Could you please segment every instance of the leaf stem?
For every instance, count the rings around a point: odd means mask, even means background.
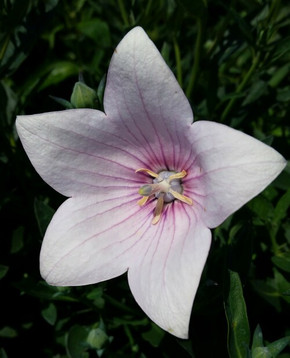
[[[122,18],[126,27],[129,27],[130,25],[129,21],[125,8],[123,1],[124,0],[118,0],[118,3]]]
[[[252,64],[249,70],[246,74],[244,78],[237,88],[236,92],[234,93],[237,95],[241,93],[244,89],[252,75],[256,69],[257,65],[259,64],[260,56],[260,52],[258,52],[254,57],[252,63]],[[221,119],[222,123],[226,118],[232,109],[235,104],[237,99],[238,99],[238,96],[232,97],[225,109],[222,114]]]
[[[145,14],[147,17],[151,9],[152,1],[153,0],[149,0],[146,7],[145,12]]]
[[[182,86],[182,72],[181,59],[179,46],[177,42],[175,35],[173,38],[173,42],[175,55],[176,65],[177,79],[180,86],[181,88]]]
[[[138,346],[135,344],[134,339],[128,326],[129,325],[124,324],[124,329],[127,336],[128,337],[132,352],[136,352]]]
[[[4,44],[1,49],[0,52],[0,60],[2,60],[4,56],[8,46],[10,38],[9,39],[9,35],[7,35],[5,39]]]
[[[226,16],[222,19],[222,23],[221,24],[217,30],[215,38],[209,49],[207,51],[206,56],[209,58],[213,54],[216,47],[219,44],[223,37],[225,32],[228,27],[229,22],[231,18],[231,12],[230,10],[234,1],[231,1],[230,5],[229,6],[229,11],[228,11]]]
[[[202,19],[198,18],[197,21],[197,36],[195,45],[194,56],[194,61],[188,84],[186,91],[186,95],[189,99],[191,95],[196,83],[196,81],[198,74],[200,61],[201,49],[202,39],[203,27],[203,23]]]
[[[276,241],[275,232],[274,234],[272,230],[272,233],[270,230],[270,238],[272,246],[272,253],[273,251],[274,255],[278,255],[278,254],[280,250],[279,251],[279,246]]]

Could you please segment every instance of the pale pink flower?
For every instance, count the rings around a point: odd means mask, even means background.
[[[69,197],[56,212],[45,234],[40,257],[40,267],[43,278],[51,285],[68,286],[92,284],[118,276],[128,271],[129,284],[136,301],[151,319],[165,330],[181,338],[187,338],[192,305],[211,243],[211,228],[218,226],[231,214],[264,189],[284,169],[285,161],[281,155],[268,146],[247,135],[223,125],[205,121],[199,121],[193,124],[193,114],[185,95],[154,45],[140,27],[136,27],[126,35],[114,52],[108,73],[104,99],[104,112],[90,109],[78,109],[17,117],[17,130],[23,145],[34,167],[46,182],[61,194]]]

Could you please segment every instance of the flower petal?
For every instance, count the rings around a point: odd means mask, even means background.
[[[286,165],[285,159],[275,150],[261,142],[239,131],[233,129],[224,125],[212,122],[200,121],[193,124],[191,132],[194,152],[195,154],[190,165],[192,172],[184,181],[184,185],[187,189],[185,195],[191,196],[196,206],[199,206],[202,219],[204,220],[205,225],[211,228],[215,227],[222,223],[226,218],[259,193],[276,178]]]
[[[146,235],[148,245],[146,250],[140,246],[140,253],[136,252],[138,259],[131,264],[128,271],[129,285],[136,300],[148,316],[162,328],[180,338],[187,338],[192,305],[211,243],[211,235],[210,230],[203,226],[194,213],[194,209],[180,202],[176,202],[167,206],[167,210],[163,214],[159,223],[150,227]]]
[[[189,103],[175,78],[155,46],[141,27],[136,27],[127,34],[117,47],[112,58],[108,73],[104,99],[104,106],[106,114],[117,122],[119,126],[127,129],[127,138],[134,143],[138,144],[146,150],[152,167],[165,170],[164,165],[169,169],[182,170],[180,162],[186,153],[183,140],[183,133],[187,131],[193,120],[193,115]]]
[[[90,284],[106,280],[122,274],[126,271],[131,261],[136,258],[135,252],[140,242],[141,234],[151,225],[153,206],[149,203],[141,209],[136,203],[139,197],[137,193],[130,196],[124,195],[115,196],[102,200],[93,196],[75,198],[71,198],[65,201],[55,214],[48,228],[43,241],[40,257],[40,269],[43,277],[49,284],[60,286],[70,286]]]
[[[135,173],[136,169],[147,164],[142,161],[142,150],[122,138],[122,129],[117,128],[102,112],[88,109],[77,109],[18,117],[16,122],[17,130],[25,150],[35,168],[45,181],[56,190],[67,196],[92,193],[96,196],[96,192],[116,191],[120,192],[132,188],[137,191],[140,185],[140,178]]]

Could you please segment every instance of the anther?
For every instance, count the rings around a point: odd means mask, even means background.
[[[148,169],[144,168],[140,168],[136,170],[135,173],[142,172],[144,172],[150,175],[151,177],[158,178],[159,175]]]
[[[170,175],[168,178],[168,179],[169,184],[172,180],[176,179],[180,179],[184,178],[187,174],[187,172],[185,170],[181,170],[183,171],[175,174]]]
[[[145,205],[149,197],[150,196],[143,196],[142,198],[138,200],[137,204],[140,206],[141,206]]]
[[[175,198],[189,205],[193,205],[193,203],[192,199],[189,198],[171,189],[170,188],[169,193],[171,193],[174,197]]]
[[[154,217],[152,221],[153,226],[154,225],[158,223],[161,217],[162,212],[164,204],[164,194],[161,194],[158,199],[157,202],[157,204],[154,213]]]

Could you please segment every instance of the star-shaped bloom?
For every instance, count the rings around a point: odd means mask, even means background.
[[[104,97],[104,112],[90,109],[77,109],[18,117],[17,130],[23,145],[33,165],[42,178],[54,189],[68,198],[56,212],[45,234],[40,255],[40,267],[43,278],[50,284],[60,286],[86,285],[100,282],[121,275],[127,271],[130,288],[137,302],[150,318],[165,330],[181,338],[187,338],[191,309],[211,243],[211,228],[218,226],[231,214],[260,192],[281,172],[285,165],[283,157],[270,147],[247,135],[223,125],[207,121],[199,121],[193,124],[193,115],[189,103],[174,76],[151,41],[140,27],[136,27],[127,34],[115,50],[109,68]]]

